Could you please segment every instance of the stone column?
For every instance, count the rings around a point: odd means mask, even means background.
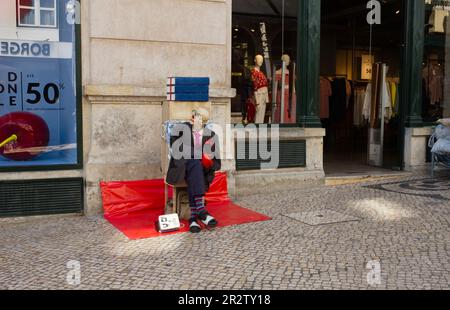
[[[403,120],[405,127],[412,128],[423,127],[422,110],[422,69],[424,46],[425,4],[423,0],[407,0],[405,6],[405,48],[402,67],[401,88],[401,99],[404,112],[403,116]]]
[[[210,96],[213,107],[211,120],[225,128],[231,121],[231,99],[235,94],[231,87],[232,0],[151,0],[114,1],[108,0],[83,1],[82,11],[83,81],[84,172],[86,183],[86,215],[102,213],[102,205],[99,182],[123,181],[161,178],[161,144],[162,104],[165,99],[167,76],[205,76],[211,79]],[[234,170],[234,160],[228,159],[223,162],[223,171]],[[230,138],[224,137],[224,149],[233,142]],[[194,17],[190,15],[201,12]]]
[[[445,82],[444,91],[444,103],[443,107],[444,109],[443,113],[444,118],[450,118],[450,23],[448,17],[447,20],[446,26],[445,41]]]
[[[401,94],[400,92],[402,125],[404,127],[403,160],[405,170],[410,171],[424,170],[427,166],[426,161],[426,144],[427,138],[431,133],[431,128],[423,128],[422,109],[422,67],[424,50],[425,28],[425,2],[422,0],[409,0],[404,3],[405,19],[405,46],[403,56],[401,79]]]
[[[321,1],[300,0],[298,3],[298,46],[297,50],[298,74],[297,87],[299,95],[297,98],[297,118],[300,126],[310,128],[321,128],[322,126],[319,117],[319,86],[320,64],[320,40],[321,18]]]

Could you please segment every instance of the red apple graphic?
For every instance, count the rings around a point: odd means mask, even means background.
[[[12,160],[19,161],[27,161],[31,160],[37,156],[42,152],[42,149],[48,146],[50,134],[48,126],[44,120],[40,116],[27,112],[14,112],[0,117],[0,145],[5,144],[0,149],[0,155]],[[5,143],[7,144],[1,143],[7,140],[11,142]]]

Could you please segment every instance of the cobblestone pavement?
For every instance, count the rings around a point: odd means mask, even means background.
[[[265,289],[450,289],[450,179],[437,182],[413,178],[395,181],[308,189],[268,195],[247,196],[238,201],[241,205],[273,217],[273,221],[238,226],[203,232],[198,235],[184,234],[153,239],[130,241],[101,218],[65,217],[0,221],[0,289]],[[81,265],[81,284],[73,287],[67,283],[67,261],[78,260]],[[324,224],[333,217],[344,222]]]

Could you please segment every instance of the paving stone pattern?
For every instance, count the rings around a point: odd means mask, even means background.
[[[415,178],[409,178],[390,182],[303,189],[269,195],[246,196],[237,202],[243,206],[273,217],[272,221],[231,227],[203,232],[197,235],[183,234],[153,239],[130,241],[102,218],[88,218],[75,216],[0,220],[0,289],[244,289],[288,289],[450,289],[450,188],[448,179],[436,182]],[[327,210],[359,220],[313,226],[285,216],[293,213],[314,212]],[[80,285],[71,285],[67,280],[70,270],[66,264],[70,261],[79,261],[81,268]],[[379,284],[369,283],[367,277],[371,270],[367,268],[370,261],[379,262],[381,271]]]

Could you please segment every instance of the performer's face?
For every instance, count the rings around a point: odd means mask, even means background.
[[[193,115],[193,120],[192,118],[193,126],[194,130],[198,130],[202,129],[203,125],[202,115],[198,114],[199,113]]]

